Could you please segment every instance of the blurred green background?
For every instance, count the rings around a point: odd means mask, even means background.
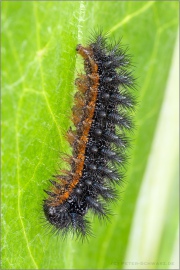
[[[174,1],[62,1],[18,1],[1,2],[2,8],[2,113],[2,197],[2,269],[9,269],[179,269],[178,262],[178,122],[178,57],[178,11],[179,3]],[[75,48],[78,43],[86,44],[90,32],[98,27],[109,33],[109,42],[122,38],[123,44],[129,44],[129,53],[133,55],[134,73],[138,83],[138,89],[135,93],[139,102],[135,115],[136,129],[132,135],[132,147],[129,152],[130,158],[126,174],[126,181],[120,189],[121,202],[112,206],[114,214],[110,223],[101,223],[90,214],[89,218],[92,222],[95,237],[90,238],[88,242],[82,243],[70,237],[64,242],[58,237],[47,232],[42,223],[42,201],[44,197],[43,190],[49,186],[48,180],[61,164],[59,160],[62,152],[69,152],[69,147],[63,136],[71,124],[69,120],[73,103],[74,81],[77,71],[82,71],[82,66],[77,58]]]

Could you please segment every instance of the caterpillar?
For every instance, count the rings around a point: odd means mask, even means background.
[[[122,47],[121,41],[114,44],[108,45],[107,37],[100,33],[96,33],[91,38],[87,46],[77,45],[76,50],[79,55],[83,58],[85,74],[80,74],[75,81],[77,91],[74,97],[74,105],[72,109],[72,119],[75,129],[70,128],[67,134],[67,139],[72,149],[72,155],[66,160],[70,166],[70,170],[64,170],[60,173],[52,177],[50,191],[45,191],[49,196],[43,200],[43,208],[46,220],[59,232],[64,236],[70,231],[78,237],[84,237],[91,233],[91,225],[86,215],[89,210],[99,217],[104,218],[109,216],[110,212],[108,207],[108,203],[119,198],[114,184],[121,184],[124,175],[117,168],[124,164],[126,157],[126,149],[129,143],[126,130],[131,130],[133,126],[130,113],[135,104],[135,99],[130,90],[135,87],[135,80],[132,75],[132,71],[128,70],[131,66],[130,62],[131,58]]]

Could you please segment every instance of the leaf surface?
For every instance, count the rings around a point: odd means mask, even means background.
[[[166,91],[171,69],[172,58],[177,34],[178,20],[178,2],[173,2],[146,1],[142,2],[124,1],[71,1],[47,2],[35,1],[25,2],[2,2],[2,89],[2,163],[3,167],[2,176],[2,224],[3,242],[2,253],[3,269],[110,269],[135,268],[140,266],[129,265],[123,262],[131,262],[138,259],[145,261],[146,257],[141,251],[146,248],[145,244],[155,253],[147,259],[168,262],[171,258],[176,240],[176,231],[178,222],[177,203],[178,154],[176,148],[163,146],[171,151],[166,154],[174,161],[169,165],[170,174],[160,183],[159,198],[148,197],[156,187],[156,181],[146,188],[146,177],[149,171],[149,164],[152,153],[154,163],[158,162],[158,152],[162,150],[161,139],[154,152],[152,151],[161,121],[163,103],[173,97],[175,108],[177,104],[178,95],[175,91],[167,98]],[[135,113],[136,129],[132,135],[132,148],[129,153],[130,159],[127,169],[125,182],[120,189],[122,198],[119,204],[111,206],[115,215],[111,217],[111,223],[101,223],[90,215],[93,226],[94,238],[90,238],[88,242],[82,243],[70,238],[65,241],[50,233],[43,225],[42,201],[44,197],[43,190],[49,187],[48,181],[54,172],[63,166],[60,160],[61,153],[70,151],[64,135],[71,124],[70,119],[73,104],[74,80],[78,71],[82,71],[81,61],[77,58],[75,48],[78,43],[86,44],[90,33],[95,28],[100,28],[109,33],[109,40],[117,40],[123,37],[122,42],[129,45],[129,52],[133,57],[135,78],[137,77],[138,89],[135,93],[138,97],[139,104]],[[157,220],[161,225],[157,235],[158,241],[155,243],[147,239],[143,242],[144,237],[149,235],[151,229],[150,222],[152,201],[157,203],[157,208],[155,212]],[[166,144],[174,138],[172,132],[165,132],[161,130],[162,142]],[[177,118],[169,120],[175,131],[178,124]],[[158,180],[156,168],[152,167],[151,177]],[[158,206],[161,199],[161,186],[163,201],[163,210]],[[158,265],[148,265],[149,269],[159,269]],[[170,219],[163,214],[166,210],[170,215]],[[146,214],[142,225],[143,208]],[[163,196],[169,189],[169,196]],[[165,170],[162,162],[160,169]],[[158,221],[159,213],[163,215]],[[130,254],[138,254],[134,257]]]

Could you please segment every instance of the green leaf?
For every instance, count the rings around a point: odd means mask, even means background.
[[[127,1],[25,1],[13,2],[7,1],[2,3],[2,136],[2,233],[3,237],[2,256],[2,269],[116,269],[153,269],[178,268],[176,252],[177,248],[178,208],[178,148],[177,144],[178,126],[178,92],[177,75],[174,71],[176,64],[172,59],[177,36],[178,20],[178,1],[145,1],[139,2]],[[129,52],[133,57],[135,75],[138,79],[138,89],[136,93],[139,103],[135,115],[136,129],[132,135],[132,147],[124,185],[120,188],[122,199],[117,205],[112,205],[113,215],[110,223],[101,223],[90,215],[95,236],[83,243],[69,237],[66,241],[48,232],[43,225],[42,201],[44,197],[43,190],[49,187],[48,180],[57,169],[63,166],[59,158],[62,152],[70,151],[69,146],[64,136],[70,125],[71,109],[73,105],[74,82],[77,72],[82,70],[81,62],[76,56],[75,46],[80,43],[85,44],[93,28],[101,28],[108,33],[110,42],[122,38],[123,44],[129,44]],[[177,51],[174,58],[178,58]]]

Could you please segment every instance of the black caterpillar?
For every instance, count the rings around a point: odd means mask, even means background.
[[[64,235],[70,230],[78,236],[85,236],[91,232],[89,221],[84,217],[89,209],[100,217],[106,217],[109,213],[107,202],[118,198],[113,183],[121,183],[123,177],[116,168],[116,164],[119,165],[124,164],[128,144],[128,140],[125,133],[132,128],[131,118],[129,113],[135,104],[135,100],[129,90],[130,88],[134,88],[134,80],[131,73],[128,68],[130,67],[130,58],[122,48],[121,43],[113,45],[107,45],[107,40],[101,33],[95,35],[87,47],[78,44],[76,50],[84,59],[84,63],[85,75],[81,75],[75,81],[78,91],[75,96],[75,104],[73,108],[73,122],[76,128],[73,132],[71,128],[67,134],[68,140],[72,147],[72,157],[69,158],[68,162],[71,168],[69,171],[64,171],[59,174],[54,176],[55,180],[51,180],[51,191],[45,191],[49,196],[44,202],[43,207],[46,218],[54,227]]]

